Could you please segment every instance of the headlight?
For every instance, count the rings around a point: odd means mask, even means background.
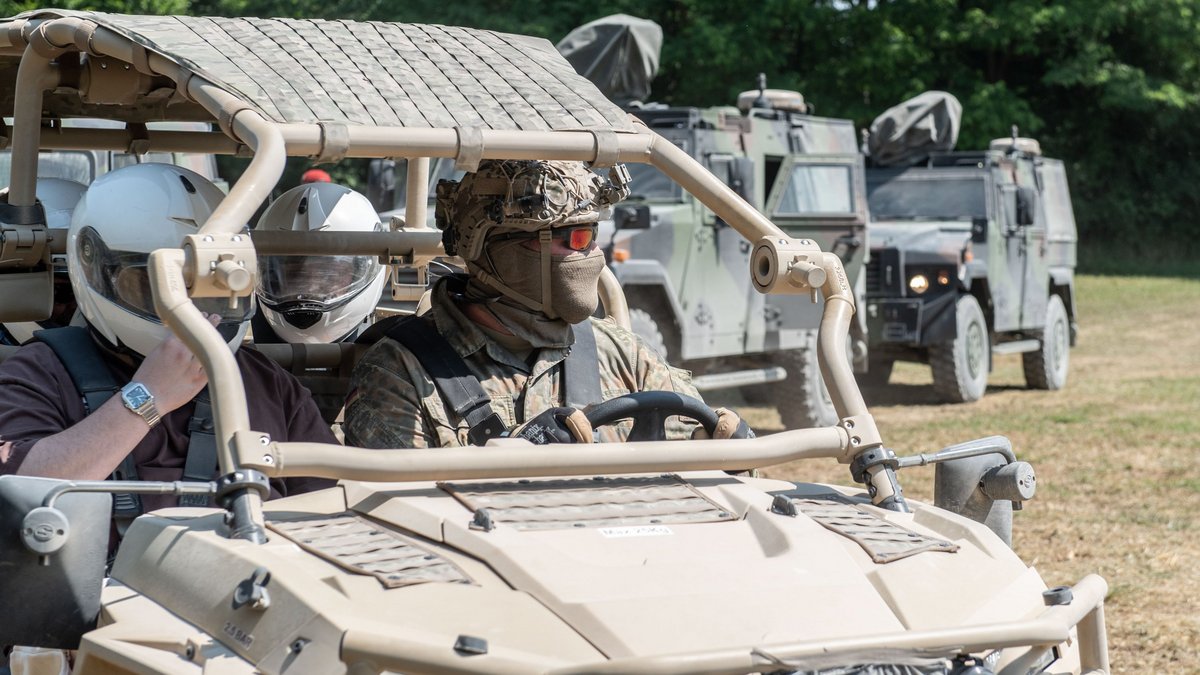
[[[916,274],[909,278],[909,287],[914,293],[921,294],[928,290],[929,286],[929,279],[923,274]]]

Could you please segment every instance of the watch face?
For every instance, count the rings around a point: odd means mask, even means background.
[[[138,384],[123,392],[123,397],[128,404],[134,408],[138,408],[152,398],[148,390],[142,385]]]

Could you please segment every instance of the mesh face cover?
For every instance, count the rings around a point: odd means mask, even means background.
[[[612,169],[607,182],[579,162],[555,161],[488,160],[481,163],[477,172],[466,174],[460,182],[443,181],[438,184],[435,214],[438,227],[444,231],[444,240],[447,253],[475,261],[482,254],[485,240],[493,231],[510,232],[530,232],[598,221],[602,209],[628,197],[628,172],[622,164]]]

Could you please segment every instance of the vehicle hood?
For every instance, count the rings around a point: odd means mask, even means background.
[[[169,510],[137,521],[124,542],[113,578],[164,604],[168,610],[220,637],[223,627],[255,622],[258,634],[294,638],[288,627],[320,619],[333,629],[384,636],[402,646],[407,636],[429,644],[450,645],[463,635],[486,639],[490,655],[506,654],[536,671],[613,659],[731,649],[747,651],[777,645],[1019,620],[1041,611],[1042,580],[984,526],[917,502],[909,515],[875,509],[862,493],[826,486],[730,476],[718,471],[665,476],[407,484],[344,483],[337,489],[268,503],[272,541],[260,547],[218,536],[219,517],[208,516],[212,526],[182,527],[187,511]],[[260,566],[270,571],[274,605],[290,609],[246,616],[246,609],[230,610],[233,588]],[[859,542],[864,524],[885,539],[907,539],[930,548],[882,561]],[[837,526],[828,509],[850,514],[858,525]],[[771,509],[781,500],[798,506],[794,516]]]
[[[971,221],[946,221],[932,222],[910,221],[883,221],[870,224],[872,252],[887,249],[897,249],[904,252],[906,263],[955,262],[960,260],[963,249],[969,244],[971,236]]]

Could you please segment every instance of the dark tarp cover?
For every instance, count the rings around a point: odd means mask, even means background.
[[[932,153],[954,150],[959,131],[962,109],[960,102],[950,93],[939,91],[928,91],[889,109],[875,119],[871,124],[868,145],[868,152],[875,166],[911,166],[924,160]]]
[[[652,21],[621,14],[601,18],[574,29],[556,45],[559,52],[575,67],[576,71],[594,83],[605,96],[621,106],[636,101],[643,101],[650,95],[650,84],[657,73],[663,36],[661,27]]]

